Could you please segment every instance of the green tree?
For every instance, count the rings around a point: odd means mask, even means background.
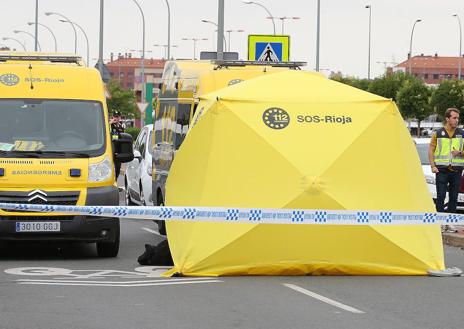
[[[329,79],[339,82],[343,83],[362,90],[367,91],[369,87],[370,81],[367,79],[360,79],[353,77],[343,77],[340,75],[335,75],[331,77]]]
[[[444,114],[447,108],[453,107],[458,109],[463,112],[464,108],[464,82],[456,80],[443,80],[439,85],[433,92],[431,99],[431,105],[440,118],[444,119]]]
[[[414,79],[414,78],[409,75],[402,72],[397,72],[393,74],[388,74],[381,77],[375,79],[370,83],[368,91],[370,92],[386,98],[393,99],[395,102],[397,99],[397,94],[398,92],[405,82]]]
[[[136,100],[135,93],[131,90],[122,88],[121,84],[116,80],[111,80],[108,84],[108,90],[111,94],[111,98],[107,100],[107,103],[110,114],[111,113],[117,110],[125,117],[132,117],[139,118],[139,113],[136,109]]]
[[[417,133],[420,137],[420,122],[433,113],[433,109],[430,105],[431,91],[429,87],[427,87],[423,81],[419,79],[412,79],[404,82],[402,87],[399,90],[397,94],[397,104],[401,113],[404,118],[414,118],[418,120],[418,126]]]

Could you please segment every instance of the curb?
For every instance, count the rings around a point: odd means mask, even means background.
[[[456,233],[443,233],[442,235],[443,243],[450,246],[459,247],[464,249],[464,234]]]

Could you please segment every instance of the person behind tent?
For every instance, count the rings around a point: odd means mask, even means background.
[[[119,139],[120,134],[125,132],[124,127],[121,121],[121,113],[118,111],[114,111],[111,120],[110,118],[111,132],[111,136],[113,141]],[[116,159],[114,160],[115,168],[115,178],[117,179],[119,175],[121,166],[121,162]],[[114,149],[115,145],[113,145]]]
[[[436,131],[432,136],[428,154],[432,171],[436,176],[436,190],[437,194],[436,205],[437,212],[445,212],[444,203],[446,196],[446,192],[449,191],[449,199],[447,212],[456,212],[458,195],[462,173],[464,167],[463,146],[463,142],[464,130],[457,127],[459,122],[459,110],[455,108],[448,108],[445,113],[445,120],[444,127]]]

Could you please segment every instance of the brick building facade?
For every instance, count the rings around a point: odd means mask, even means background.
[[[459,63],[461,61],[462,70],[461,73],[461,78],[463,78],[464,62],[464,58],[454,57],[443,57],[436,54],[434,56],[422,55],[413,57],[397,65],[393,68],[393,72],[403,71],[404,72],[409,72],[409,67],[411,64],[411,74],[424,80],[426,84],[435,85],[433,84],[438,84],[442,81],[448,79],[458,79]]]
[[[115,60],[112,55],[111,61],[106,64],[112,78],[118,80],[123,88],[129,89],[133,89],[139,96],[141,92],[141,58],[132,58],[129,54],[124,56],[119,56]],[[145,82],[150,82],[154,83],[155,87],[160,83],[164,67],[165,60],[159,59],[145,59],[144,62],[145,78]],[[159,89],[155,89],[155,93],[157,93]]]

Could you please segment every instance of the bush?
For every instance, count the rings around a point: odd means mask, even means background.
[[[134,143],[139,134],[141,129],[136,127],[131,127],[126,129],[125,128],[125,133],[127,133],[131,135],[133,139]]]

